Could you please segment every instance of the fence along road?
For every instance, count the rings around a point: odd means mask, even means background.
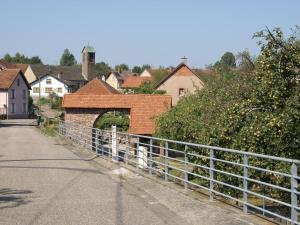
[[[129,164],[150,174],[162,177],[166,181],[173,181],[182,185],[186,189],[190,188],[203,191],[209,195],[210,200],[217,199],[224,201],[228,203],[238,205],[246,213],[250,212],[262,215],[277,222],[287,222],[293,224],[300,224],[298,221],[299,201],[298,181],[300,178],[298,174],[298,169],[300,161],[296,160],[271,156],[236,150],[204,145],[130,134],[119,132],[113,125],[112,130],[102,130],[89,127],[85,127],[78,123],[60,121],[59,126],[59,134],[72,141],[94,151],[97,155],[101,155],[114,161],[122,161],[126,164]]]

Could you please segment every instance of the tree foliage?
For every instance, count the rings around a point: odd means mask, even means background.
[[[70,52],[68,48],[66,48],[63,52],[63,53],[60,60],[60,65],[63,66],[72,66],[77,64],[76,60],[73,54],[71,53]]]
[[[95,124],[95,127],[101,129],[110,129],[112,125],[116,125],[120,131],[127,131],[129,127],[129,122],[130,122],[128,114],[120,112],[109,112],[105,114],[98,119]]]
[[[300,159],[300,142],[299,138],[300,132],[300,47],[295,33],[285,40],[281,30],[277,28],[272,31],[266,30],[257,33],[253,36],[260,39],[261,52],[256,62],[254,71],[247,74],[242,74],[226,79],[222,78],[216,82],[208,84],[204,90],[198,92],[194,95],[183,98],[173,109],[160,117],[157,121],[158,126],[157,135],[162,137],[230,148],[288,158]],[[275,169],[280,171],[289,172],[289,168],[279,163],[271,162],[267,160],[261,161],[252,158],[252,163],[257,163],[263,168]],[[248,176],[255,176],[263,181],[276,183],[288,188],[288,182],[282,178],[275,179],[270,174],[262,173],[252,174]],[[215,168],[242,174],[241,168],[228,165],[220,164]],[[223,181],[237,186],[241,185],[238,180],[227,176],[217,175]],[[241,159],[235,155],[224,153],[219,153],[219,157],[233,161],[240,161]],[[193,158],[189,159],[196,163],[205,163],[198,159]],[[285,196],[287,200],[289,195]]]
[[[111,67],[107,64],[109,63],[101,62],[100,63],[96,63],[95,66],[95,70],[98,76],[102,76],[100,78],[103,76],[107,77],[109,74],[111,70]]]
[[[133,73],[141,74],[143,72],[142,68],[138,66],[134,66],[132,70]]]
[[[158,90],[154,89],[153,84],[148,82],[143,84],[139,87],[134,89],[134,93],[137,94],[165,94],[165,91],[163,90]]]
[[[126,64],[120,64],[115,66],[115,70],[119,72],[120,73],[122,73],[124,71],[128,71],[129,70],[129,66]]]
[[[40,60],[39,56],[34,56],[30,58],[25,56],[26,55],[21,54],[18,52],[14,55],[16,56],[11,56],[8,53],[4,55],[3,59],[8,62],[12,63],[29,64],[43,64],[41,58]]]

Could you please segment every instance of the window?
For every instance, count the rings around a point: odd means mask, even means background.
[[[52,88],[45,88],[45,93],[51,93],[52,92]]]
[[[26,99],[26,90],[23,90],[23,99]]]
[[[27,111],[27,104],[25,103],[23,103],[23,113],[26,113]]]
[[[18,78],[17,82],[17,86],[20,86],[20,80]]]
[[[15,113],[15,103],[11,103],[10,106],[10,111],[11,113]]]
[[[39,93],[39,88],[38,87],[34,87],[33,89],[33,93]]]
[[[51,84],[52,83],[50,78],[48,79],[46,79],[46,84]]]
[[[15,99],[15,90],[13,88],[11,91],[11,99]]]
[[[62,88],[58,88],[57,91],[58,89],[58,93],[62,93]]]
[[[179,88],[179,97],[181,97],[185,95],[186,93],[186,89],[182,88]]]
[[[95,53],[89,53],[89,62],[93,63],[95,60]]]

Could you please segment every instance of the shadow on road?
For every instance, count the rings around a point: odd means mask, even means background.
[[[16,190],[8,188],[0,188],[0,209],[11,208],[18,207],[18,206],[27,204],[31,202],[28,198],[30,197],[28,195],[32,193],[32,191],[28,190]]]

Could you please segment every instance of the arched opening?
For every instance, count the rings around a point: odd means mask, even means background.
[[[128,109],[118,109],[116,110],[108,110],[99,115],[94,122],[93,127],[95,128],[107,130],[107,129],[111,129],[112,124],[113,125],[117,126],[118,130],[118,131],[127,132],[129,128],[130,122],[130,110]]]
[[[95,120],[93,124],[92,141],[92,149],[95,151],[99,152],[99,147],[97,146],[101,146],[100,150],[103,154],[107,154],[109,151],[110,145],[112,142],[112,136],[111,129],[113,125],[117,127],[117,131],[122,132],[127,132],[130,126],[130,109],[107,109],[102,112]]]

